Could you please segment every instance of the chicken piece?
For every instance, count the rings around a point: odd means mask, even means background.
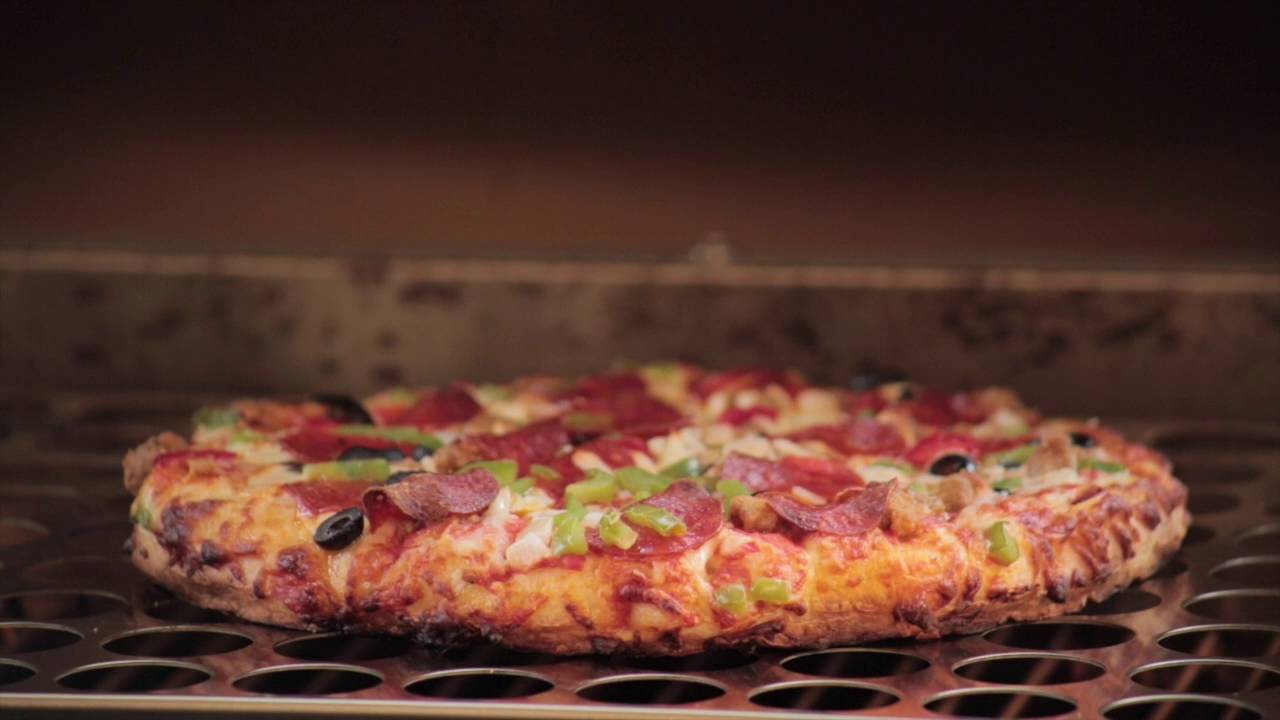
[[[1041,446],[1028,460],[1025,467],[1029,476],[1037,476],[1065,468],[1074,468],[1076,464],[1075,454],[1068,435],[1058,433],[1048,436],[1043,439]]]
[[[957,512],[971,503],[976,496],[975,485],[975,478],[969,473],[957,473],[945,477],[936,485],[935,493],[947,512]]]
[[[748,495],[733,498],[730,508],[731,517],[739,527],[745,530],[755,532],[773,532],[778,526],[780,518],[764,499]]]
[[[914,536],[923,529],[925,519],[939,510],[937,502],[931,495],[917,493],[900,487],[894,489],[887,498],[886,507],[887,528],[900,538],[906,539]]]

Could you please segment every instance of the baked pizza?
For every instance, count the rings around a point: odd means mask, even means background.
[[[710,371],[684,364],[657,364],[574,379],[529,376],[509,383],[390,389],[365,399],[242,400],[197,411],[190,440],[170,432],[151,438],[124,458],[125,484],[136,496],[129,549],[140,570],[188,601],[257,622],[296,628],[410,635],[431,645],[485,640],[539,653],[687,654],[724,646],[814,647],[891,638],[931,638],[1076,611],[1155,571],[1178,548],[1187,528],[1186,492],[1163,457],[1092,420],[1046,419],[1005,388],[948,393],[889,376],[861,376],[849,387],[817,387],[794,372],[759,369]]]

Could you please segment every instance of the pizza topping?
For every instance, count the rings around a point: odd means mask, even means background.
[[[1087,449],[1095,447],[1097,443],[1096,438],[1090,434],[1082,432],[1071,432],[1070,437],[1072,444],[1078,447]]]
[[[929,468],[929,473],[935,475],[947,476],[960,472],[971,472],[975,470],[976,466],[972,459],[964,455],[958,454],[948,454],[939,458],[932,463]]]
[[[509,486],[516,482],[518,471],[517,463],[510,460],[493,460],[491,461],[478,461],[470,463],[459,469],[458,473],[466,473],[478,469],[486,470],[491,473],[501,486]]]
[[[719,416],[718,421],[737,427],[744,425],[754,418],[761,417],[773,420],[777,419],[778,414],[776,409],[762,405],[756,405],[746,408],[730,407]]]
[[[382,459],[392,463],[405,458],[405,453],[398,448],[394,447],[376,449],[363,446],[354,446],[344,450],[336,459],[340,461]]]
[[[622,550],[626,550],[632,547],[638,539],[638,533],[623,521],[620,512],[611,509],[601,517],[598,527],[600,538],[605,544]]]
[[[949,475],[936,484],[934,489],[936,497],[940,500],[948,512],[957,512],[971,503],[977,495],[969,472]]]
[[[977,440],[967,436],[948,433],[938,433],[922,440],[909,450],[903,457],[916,468],[928,468],[937,460],[943,456],[953,454],[963,456],[967,458],[980,457],[983,453],[983,445]]]
[[[992,489],[1003,494],[1010,494],[1022,488],[1024,480],[1020,477],[1014,476],[1001,479],[991,485]]]
[[[723,586],[716,591],[715,598],[717,605],[727,611],[734,614],[740,614],[746,610],[748,601],[747,591],[744,585],[735,583]]]
[[[1079,466],[1079,470],[1095,470],[1104,473],[1113,474],[1127,471],[1127,467],[1123,464],[1094,458],[1085,458],[1080,461]]]
[[[583,521],[585,514],[580,505],[557,514],[553,517],[551,544],[552,554],[558,557],[565,555],[585,555],[589,548]]]
[[[369,425],[348,424],[334,427],[333,432],[338,435],[346,437],[369,438],[374,438],[386,441],[401,446],[421,447],[433,452],[442,446],[443,442],[435,435],[423,432],[414,427],[395,426],[391,427],[380,427]]]
[[[587,479],[573,483],[565,487],[565,493],[566,501],[573,501],[584,504],[592,503],[605,504],[613,501],[617,494],[618,484],[613,475],[599,470],[592,470],[589,474]]]
[[[790,434],[789,438],[796,441],[815,440],[822,441],[834,450],[843,454],[870,454],[875,455],[896,454],[906,449],[905,442],[901,434],[894,427],[869,419],[857,419],[847,423],[812,427]]]
[[[329,517],[318,526],[314,534],[314,543],[327,550],[338,550],[346,547],[353,543],[363,533],[364,515],[358,507],[349,507]]]
[[[796,373],[770,369],[745,368],[708,374],[696,381],[692,387],[693,392],[705,399],[718,392],[727,392],[731,393],[747,390],[763,390],[771,385],[779,386],[793,397],[807,385]]]
[[[814,507],[795,498],[790,493],[768,492],[759,496],[782,518],[799,529],[810,532],[821,532],[838,535],[858,535],[880,526],[884,522],[887,498],[896,485],[894,481],[870,485],[864,489],[846,491],[829,505]]]
[[[1006,450],[988,455],[987,460],[1006,468],[1012,468],[1020,466],[1026,463],[1038,449],[1039,445],[1038,441],[1028,443]]]
[[[631,493],[635,499],[644,499],[656,495],[666,490],[673,483],[671,479],[634,466],[618,469],[615,475],[621,487]]]
[[[323,478],[328,479],[363,480],[374,482],[383,482],[388,478],[391,472],[389,464],[385,458],[372,458],[374,459],[348,460],[308,464],[303,466],[302,474],[304,478],[311,479]]]
[[[437,428],[465,422],[481,412],[482,408],[463,388],[451,387],[428,392],[420,397],[409,407],[389,407],[378,408],[379,420],[383,425],[411,425],[420,428]]]
[[[861,478],[842,464],[821,458],[790,456],[776,462],[761,459],[735,452],[730,454],[720,468],[720,477],[737,480],[754,492],[761,492],[786,490],[798,485],[825,498],[830,498],[851,487],[858,487],[864,484]]]
[[[691,456],[671,464],[666,467],[661,469],[660,473],[665,476],[675,479],[682,479],[696,477],[700,476],[705,469],[697,457]]]
[[[1077,452],[1069,443],[1067,438],[1060,434],[1048,436],[1040,447],[1027,460],[1025,467],[1028,474],[1034,476],[1044,475],[1057,470],[1068,469],[1073,469],[1076,465],[1075,459]]]
[[[476,469],[464,473],[450,474],[416,473],[391,486],[374,486],[365,491],[362,500],[365,513],[375,529],[382,522],[398,515],[425,523],[437,522],[449,516],[476,513],[488,507],[496,497],[500,487],[494,475],[486,469]]]
[[[350,396],[334,394],[313,396],[315,401],[325,406],[329,418],[336,421],[346,423],[374,424],[374,420],[362,404]]]
[[[1020,551],[1016,539],[1005,521],[999,521],[989,526],[985,534],[988,540],[990,557],[996,562],[1003,565],[1010,565],[1020,557]]]
[[[726,513],[730,511],[732,504],[734,498],[738,497],[751,495],[751,490],[741,482],[732,478],[728,478],[717,481],[714,488],[716,493],[724,498],[724,505]]]
[[[366,489],[372,487],[370,483],[345,480],[314,480],[283,484],[282,489],[294,497],[302,514],[308,516],[312,516],[345,508],[358,504]]]
[[[240,414],[235,408],[207,406],[198,409],[192,416],[192,424],[198,429],[213,430],[235,426],[240,420]]]
[[[516,461],[520,474],[528,473],[533,464],[556,466],[555,460],[561,448],[569,443],[568,433],[556,420],[537,422],[507,434],[478,434],[463,438],[437,453],[437,464],[443,469],[462,466],[473,461],[510,459]]]
[[[773,604],[786,604],[791,598],[789,585],[783,580],[772,578],[759,578],[751,585],[750,596],[752,600]]]
[[[588,530],[588,540],[592,546],[611,554],[648,555],[677,553],[699,547],[719,531],[723,523],[723,514],[720,501],[696,483],[684,481],[672,484],[666,491],[627,509],[621,515],[637,534],[637,539],[631,547],[625,550],[606,544],[602,539],[598,528]]]

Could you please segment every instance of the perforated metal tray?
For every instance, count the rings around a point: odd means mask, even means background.
[[[1178,557],[1156,575],[1103,603],[1061,620],[1008,626],[980,635],[938,641],[746,656],[724,652],[685,659],[552,658],[486,648],[444,654],[397,639],[318,636],[255,625],[185,605],[143,580],[121,553],[130,501],[120,485],[119,458],[125,449],[158,429],[183,426],[188,408],[207,398],[131,395],[114,397],[0,399],[7,436],[0,440],[0,709],[24,714],[102,712],[181,714],[522,717],[823,717],[832,713],[876,717],[935,717],[948,714],[987,717],[1233,718],[1280,717],[1280,427],[1186,422],[1126,423],[1123,428],[1171,454],[1190,489],[1195,525]]]

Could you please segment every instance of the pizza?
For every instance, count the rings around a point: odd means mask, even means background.
[[[430,645],[488,641],[539,653],[689,654],[719,647],[816,647],[893,638],[928,638],[1072,612],[1154,572],[1178,547],[1189,525],[1185,490],[1164,457],[1093,420],[1046,419],[1005,388],[949,393],[884,374],[860,377],[846,387],[816,387],[794,372],[751,368],[720,372],[669,362],[570,379],[535,375],[503,384],[455,383],[439,387],[390,389],[367,398],[247,399],[197,411],[191,438],[165,432],[133,450],[124,458],[125,486],[135,495],[129,551],[139,570],[192,603],[257,622],[293,628],[407,635]]]

